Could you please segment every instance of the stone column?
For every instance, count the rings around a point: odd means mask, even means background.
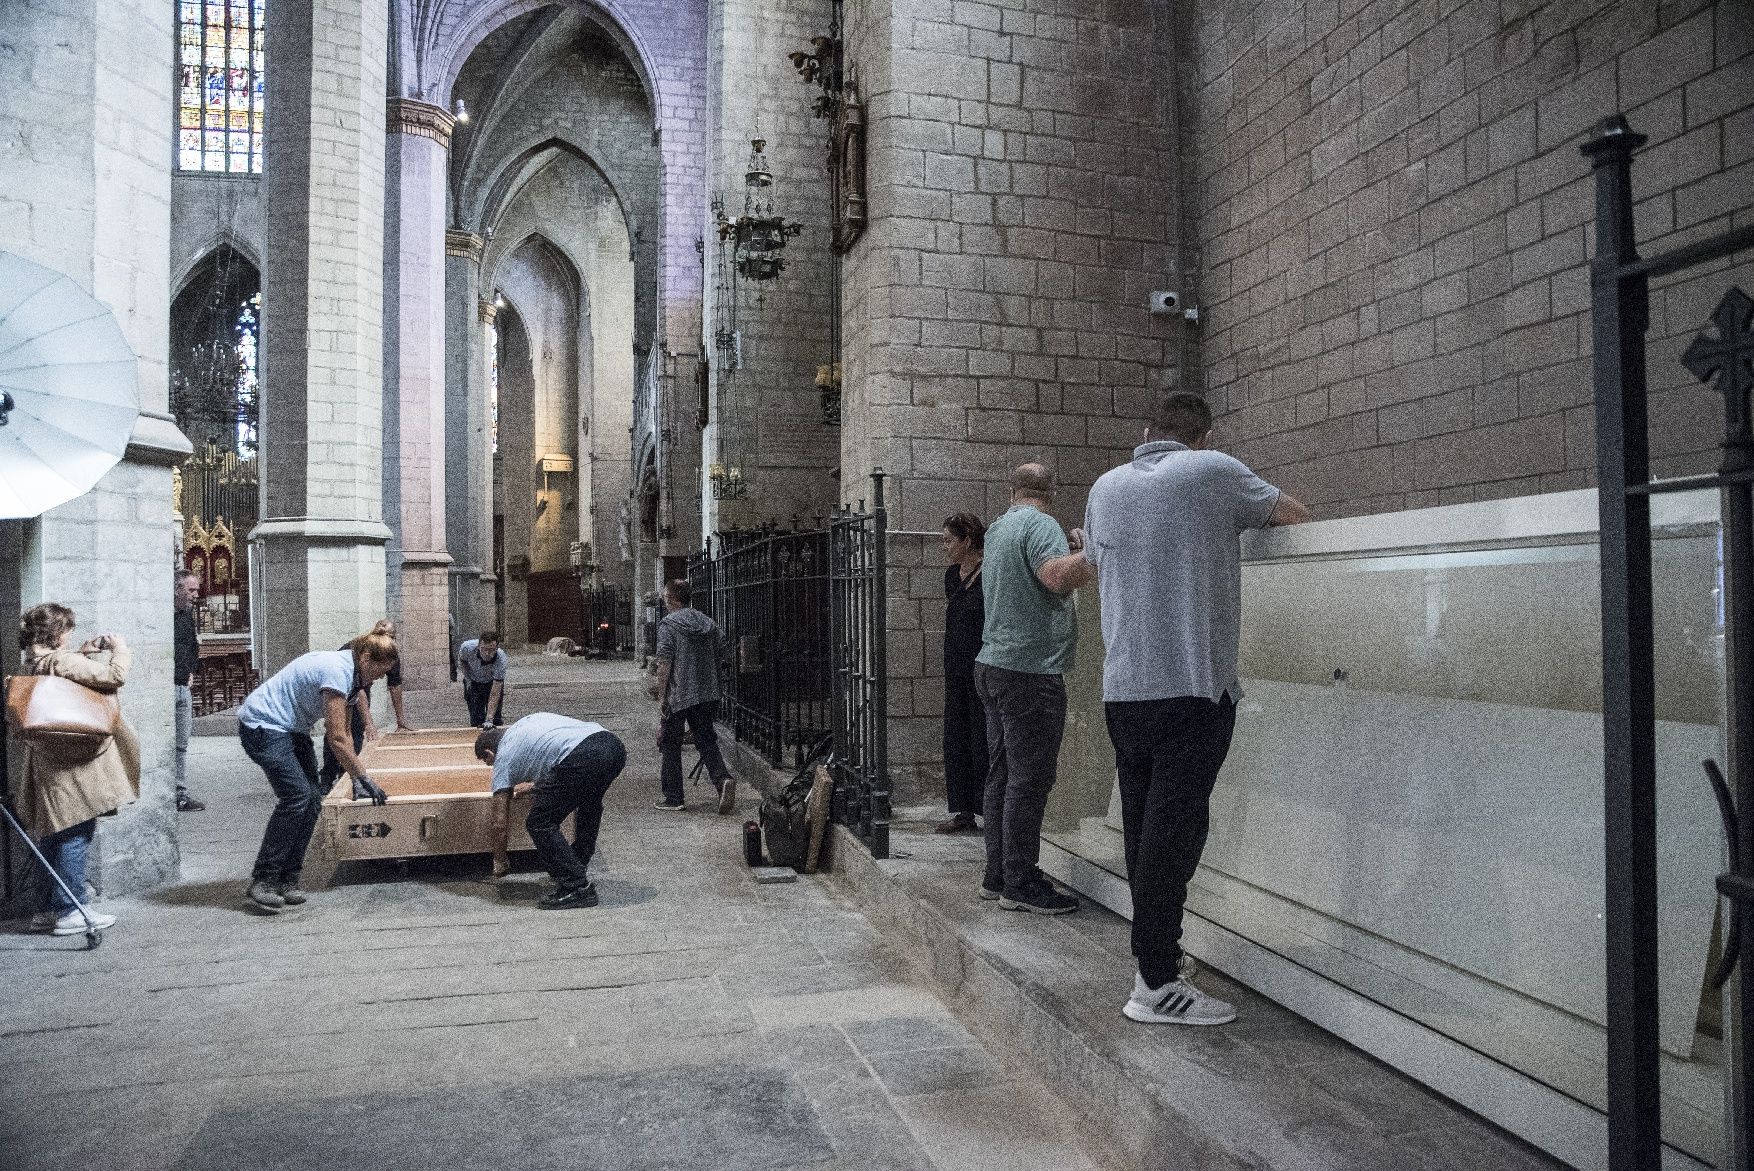
[[[332,649],[385,613],[385,543],[390,539],[382,508],[384,125],[388,23],[386,0],[313,0],[278,13],[268,25],[267,137],[264,181],[271,253],[263,275],[262,520],[251,534],[262,603],[255,611],[263,674],[312,649]]]
[[[0,150],[0,183],[8,209],[0,217],[0,249],[64,275],[111,312],[135,356],[141,412],[124,457],[92,490],[31,520],[0,521],[0,615],[15,625],[20,609],[50,600],[73,608],[79,628],[74,641],[110,630],[122,634],[135,652],[132,669],[120,696],[123,713],[139,735],[142,769],[141,799],[101,822],[87,877],[106,896],[146,888],[176,874],[179,859],[172,768],[172,567],[175,554],[170,470],[190,449],[168,414],[169,227],[171,194],[173,38],[171,6],[140,0],[93,6],[88,0],[47,0],[0,6],[0,109],[5,109],[7,147]],[[15,838],[1,849],[0,917],[31,912],[41,873]],[[16,737],[10,742],[13,768],[22,762]],[[10,639],[4,661],[16,662]]]
[[[489,387],[492,356],[487,350],[487,338],[494,311],[491,301],[482,299],[480,284],[484,245],[482,237],[466,231],[450,230],[445,235],[447,280],[446,391],[447,398],[445,479],[447,540],[452,554],[452,599],[460,640],[496,625],[492,555],[492,516],[493,508]]]
[[[445,242],[448,152],[454,120],[447,111],[425,102],[393,97],[387,107],[384,352],[385,492],[388,519],[394,533],[387,570],[398,619],[406,687],[421,690],[448,683],[449,554],[446,533]]]

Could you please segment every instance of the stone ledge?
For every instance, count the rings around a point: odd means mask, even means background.
[[[935,836],[923,822],[898,820],[892,828],[892,859],[875,862],[846,830],[837,826],[832,875],[902,957],[908,960],[982,1042],[1039,1071],[1051,1090],[1091,1122],[1094,1137],[1133,1165],[1152,1170],[1242,1171],[1261,1167],[1398,1171],[1530,1171],[1558,1166],[1545,1156],[1295,1015],[1209,970],[1200,979],[1205,988],[1238,1004],[1239,1022],[1217,1029],[1157,1028],[1135,1024],[1119,1013],[1133,975],[1126,921],[1096,906],[1052,920],[1005,912],[976,896],[982,846],[979,838]]]

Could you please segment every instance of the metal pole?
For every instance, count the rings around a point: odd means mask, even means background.
[[[1630,181],[1630,156],[1645,141],[1618,114],[1602,121],[1581,149],[1592,162],[1596,185],[1597,250],[1592,262],[1594,381],[1597,426],[1603,676],[1608,1147],[1610,1171],[1659,1171],[1662,1154],[1658,1055],[1657,898],[1651,559],[1648,497],[1626,491],[1649,480],[1645,332],[1648,322],[1647,280],[1641,275],[1627,276],[1621,266],[1636,259]]]
[[[889,857],[890,784],[887,727],[887,513],[884,495],[885,472],[880,466],[873,469],[873,553],[871,601],[872,621],[867,625],[872,641],[873,707],[872,768],[870,802],[871,824],[869,842],[872,858],[881,859]]]

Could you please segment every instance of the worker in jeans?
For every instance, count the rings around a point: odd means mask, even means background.
[[[537,905],[546,911],[598,906],[598,894],[587,873],[595,851],[606,792],[626,764],[624,743],[598,724],[547,713],[532,713],[508,727],[483,730],[475,741],[476,758],[494,767],[491,786],[496,807],[494,851],[497,857],[505,853],[507,814],[513,797],[532,797],[525,826],[539,857],[557,884]],[[568,815],[575,817],[573,842],[568,843],[560,827]]]
[[[683,736],[691,731],[702,762],[718,795],[718,813],[730,813],[735,803],[735,781],[719,752],[714,725],[721,695],[719,682],[720,630],[710,617],[691,606],[691,586],[684,580],[667,582],[663,592],[666,614],[659,624],[657,640],[657,675],[652,690],[660,705],[661,723],[657,741],[661,754],[661,794],[656,809],[678,811],[685,808],[681,759]]]
[[[1075,528],[1069,538],[1049,512],[1056,489],[1051,473],[1040,463],[1025,463],[1013,471],[1011,507],[987,529],[982,569],[985,618],[980,651],[974,664],[974,685],[986,713],[989,762],[982,809],[987,861],[979,895],[1007,909],[1054,916],[1079,909],[1078,899],[1056,889],[1039,869],[1040,834],[1050,790],[1057,779],[1057,761],[1066,721],[1067,698],[1063,675],[1072,668],[1077,637],[1075,590],[1095,579],[1095,571],[1082,554],[1082,534]]]
[[[500,645],[498,631],[484,631],[478,638],[465,641],[457,650],[457,666],[472,727],[485,728],[503,724],[503,697],[508,659]]]

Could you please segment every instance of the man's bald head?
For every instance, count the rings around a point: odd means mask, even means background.
[[[1051,503],[1055,492],[1055,483],[1051,472],[1044,464],[1029,462],[1018,466],[1011,475],[1011,497],[1013,501],[1032,500],[1045,504]]]

